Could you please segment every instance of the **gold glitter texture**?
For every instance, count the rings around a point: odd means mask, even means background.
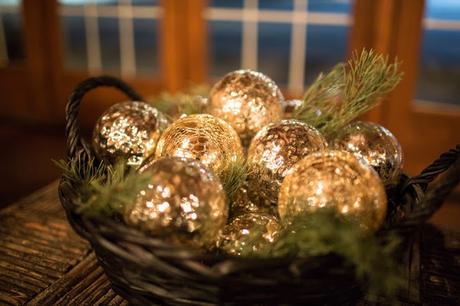
[[[209,103],[207,109],[209,113],[226,121],[234,128],[240,137],[244,146],[248,145],[252,137],[263,127],[269,123],[282,119],[282,109],[281,104],[284,99],[281,92],[276,84],[269,78],[261,73],[249,70],[237,70],[226,75],[212,87],[210,94]]]
[[[177,158],[164,158],[156,161],[149,166],[141,169],[153,172],[147,187],[141,191],[133,205],[127,205],[124,214],[124,219],[127,224],[157,236],[161,236],[167,240],[175,242],[190,243],[196,246],[210,245],[214,243],[226,223],[228,215],[228,206],[223,189],[218,179],[199,162]]]
[[[247,161],[249,170],[248,181],[250,199],[259,205],[276,205],[279,191],[282,181],[294,164],[313,152],[327,148],[327,143],[323,136],[314,128],[305,123],[293,119],[289,119],[270,124],[258,132],[252,141],[248,153],[248,157]]]
[[[334,210],[337,215],[358,223],[365,231],[372,231],[377,230],[384,221],[387,205],[387,200],[383,184],[375,171],[365,162],[346,151],[325,150],[320,152],[313,153],[301,160],[285,178],[280,189],[278,208],[281,219],[285,221],[300,213],[313,213],[317,210],[325,208]]]
[[[144,102],[130,102],[117,103],[104,112],[98,120],[93,131],[93,135],[92,142],[96,155],[101,159],[113,162],[118,158],[122,158],[126,159],[128,165],[137,166],[141,164],[145,158],[154,153],[158,139],[163,131],[169,123],[166,117],[155,108]]]
[[[199,161],[214,171],[219,176],[230,168],[233,162],[243,159],[243,150],[238,136],[229,124],[222,120],[207,114],[200,114],[183,117],[179,119],[167,128],[159,140],[155,154],[156,158],[165,157],[180,157],[194,159]]]
[[[348,151],[365,160],[374,168],[385,183],[390,183],[398,177],[401,171],[403,156],[400,144],[391,132],[378,124],[366,122],[357,122],[349,125],[344,128],[333,141],[332,145],[334,148]]]
[[[251,231],[256,230],[259,236],[257,243],[253,243],[251,251],[256,252],[268,244],[273,243],[280,230],[280,226],[277,219],[273,216],[266,213],[247,213],[237,217],[229,224],[223,230],[220,241],[220,246],[226,253],[234,255],[242,255],[242,250],[246,247],[246,242],[244,238],[251,234]]]

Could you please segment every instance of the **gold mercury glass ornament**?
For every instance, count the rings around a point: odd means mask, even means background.
[[[233,198],[231,199],[230,212],[231,216],[241,215],[242,214],[250,212],[256,212],[260,210],[260,207],[255,204],[249,199],[247,181],[245,181],[234,194]]]
[[[124,219],[127,224],[172,242],[184,243],[198,247],[209,246],[215,242],[227,221],[228,213],[228,207],[225,194],[218,178],[210,171],[197,161],[175,158],[165,158],[158,160],[147,166],[141,167],[140,172],[151,171],[151,178],[147,185],[138,195],[134,203],[125,207]]]
[[[145,158],[154,153],[158,139],[169,123],[168,119],[160,112],[155,108],[146,103],[129,101],[116,104],[112,106],[101,115],[97,121],[93,131],[92,143],[96,154],[99,158],[113,163],[116,159],[121,158],[127,159],[127,165],[138,166],[143,162]]]
[[[259,205],[276,205],[279,191],[282,181],[294,164],[313,152],[327,148],[327,142],[323,136],[314,128],[307,124],[297,120],[291,119],[279,121],[268,125],[258,132],[252,141],[248,151],[248,155],[247,162],[249,171],[248,174],[248,189],[250,199]]]
[[[251,212],[236,217],[225,227],[219,240],[220,248],[229,254],[236,255],[242,255],[242,250],[247,247],[245,239],[253,231],[257,231],[257,237],[250,237],[253,238],[257,238],[257,243],[252,244],[252,252],[257,252],[266,245],[273,243],[280,230],[280,226],[277,218],[272,215],[265,213],[259,213]]]
[[[377,173],[364,161],[359,159],[347,151],[325,150],[320,152],[312,153],[297,163],[290,173],[285,178],[280,189],[278,209],[281,220],[288,223],[290,218],[301,213],[313,213],[319,209],[332,209],[337,215],[357,223],[366,231],[374,231],[380,227],[386,215],[387,201],[384,187]]]
[[[165,130],[158,142],[155,154],[156,158],[167,157],[183,157],[197,160],[214,171],[219,177],[228,170],[232,166],[232,162],[243,159],[243,150],[238,136],[229,124],[222,120],[207,114],[200,114],[183,117],[177,120]]]
[[[401,146],[393,134],[389,130],[377,124],[368,122],[356,122],[350,124],[340,131],[337,136],[332,142],[332,147],[334,148],[348,151],[365,160],[375,169],[385,184],[388,184],[396,180],[401,172],[403,156]]]
[[[244,146],[248,145],[252,137],[263,127],[269,123],[280,120],[283,116],[281,103],[284,99],[280,90],[276,84],[268,77],[262,73],[249,70],[239,70],[228,73],[211,88],[207,109],[208,113],[220,118],[229,123],[236,131],[240,137]]]

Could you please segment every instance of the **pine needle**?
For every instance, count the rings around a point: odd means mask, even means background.
[[[247,165],[245,160],[239,157],[236,161],[231,161],[224,171],[219,175],[224,190],[229,200],[232,200],[235,194],[243,184],[247,177],[248,170]]]
[[[52,162],[63,171],[63,177],[77,188],[79,197],[80,206],[77,212],[87,215],[96,215],[113,216],[119,214],[125,205],[132,203],[140,190],[145,187],[151,174],[147,171],[142,174],[138,174],[134,169],[127,166],[125,160],[119,160],[113,165],[108,165],[103,162],[97,163],[93,158],[86,162],[78,158],[75,158],[68,161],[62,160]]]
[[[209,87],[206,85],[192,85],[183,91],[179,92],[173,94],[168,92],[163,92],[157,96],[147,100],[151,104],[164,113],[170,113],[175,112],[172,110],[177,110],[181,114],[188,114],[186,115],[194,114],[205,113],[208,91],[209,93]]]
[[[384,95],[391,91],[402,80],[402,75],[399,71],[399,62],[389,63],[389,58],[373,51],[364,50],[360,53],[354,52],[351,58],[348,62],[337,64],[328,74],[320,74],[315,81],[307,90],[304,96],[303,104],[294,111],[294,117],[316,127],[328,138],[344,126],[359,116],[376,106]]]
[[[88,215],[99,215],[112,216],[119,215],[127,205],[132,205],[140,191],[146,187],[151,177],[151,174],[148,170],[140,174],[132,168],[127,168],[124,163],[121,162],[108,169],[107,180],[95,180],[91,183],[92,195],[81,208],[78,212]]]

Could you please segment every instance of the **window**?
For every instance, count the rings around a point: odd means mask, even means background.
[[[158,74],[159,67],[158,58],[158,20],[163,13],[158,0],[99,0],[95,1],[75,0],[60,0],[60,14],[64,47],[65,67],[72,70],[84,70],[94,74],[105,72],[127,76]]]
[[[25,56],[24,52],[22,36],[22,26],[21,5],[21,1],[17,0],[4,0],[0,2],[0,66],[6,66],[22,60]]]
[[[426,4],[424,26],[418,79],[416,93],[416,97],[419,102],[426,101],[460,106],[460,1],[454,0],[427,0]]]
[[[346,54],[348,31],[350,24],[350,10],[351,4],[349,0],[245,0],[235,1],[213,0],[205,12],[205,17],[209,24],[210,54],[211,77],[218,77],[227,72],[241,68],[255,69],[265,73],[274,79],[277,83],[293,92],[298,93],[302,92],[306,84],[310,84],[320,71],[328,70],[339,61],[343,60]]]

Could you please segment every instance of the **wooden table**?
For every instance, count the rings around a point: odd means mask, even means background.
[[[0,304],[15,305],[127,305],[126,301],[113,292],[89,245],[75,234],[68,224],[57,196],[57,182],[0,211]],[[460,304],[460,233],[449,232],[427,225],[422,228],[420,241],[415,249],[411,280],[408,280],[408,295],[402,298],[404,305],[422,304],[429,305],[443,305]],[[369,303],[362,301],[363,305]]]

